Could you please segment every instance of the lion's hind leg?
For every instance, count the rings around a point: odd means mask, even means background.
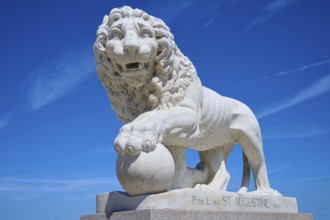
[[[248,159],[248,162],[253,172],[256,189],[256,191],[263,192],[269,192],[273,190],[270,187],[265,161],[262,145],[261,137],[260,133],[255,131],[255,129],[248,128],[250,129],[239,130],[238,142],[241,146],[245,154]],[[247,183],[243,183],[242,187],[246,186]],[[243,179],[244,181],[244,176]]]
[[[239,192],[246,192],[249,184],[249,177],[248,177],[251,167],[254,178],[256,190],[258,192],[280,194],[276,191],[271,189],[270,186],[267,172],[264,154],[260,129],[259,124],[256,118],[251,110],[244,104],[236,100],[228,98],[229,103],[232,105],[232,109],[233,119],[231,122],[230,128],[233,134],[235,134],[237,144],[240,144],[245,156],[243,156],[244,162],[243,177],[242,182],[242,186]],[[248,161],[247,165],[246,159]]]
[[[243,161],[243,170],[242,181],[241,186],[238,192],[239,193],[244,193],[248,192],[249,185],[250,181],[250,176],[251,170],[250,165],[248,161],[248,159],[244,152],[245,151],[242,151]]]
[[[226,191],[230,178],[230,176],[227,170],[225,165],[227,153],[225,150],[225,147],[218,147],[213,149],[199,152],[200,158],[203,163],[208,167],[209,171],[209,178],[207,184],[197,184],[194,188],[205,189],[218,190],[222,191]],[[232,146],[229,147],[232,148]]]

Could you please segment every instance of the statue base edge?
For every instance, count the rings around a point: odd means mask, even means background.
[[[116,212],[112,214],[105,214],[107,213],[93,215],[89,215],[81,216],[80,220],[123,220],[121,219],[130,220],[142,219],[145,220],[169,220],[167,219],[176,220],[199,220],[203,219],[214,220],[224,219],[229,220],[266,220],[313,220],[312,214],[288,213],[277,213],[247,212],[225,211],[214,211],[192,210],[186,210],[164,209],[154,209],[152,210],[136,210],[130,211]]]
[[[253,192],[244,193],[226,192],[202,189],[185,188],[156,194],[134,196],[130,196],[124,192],[115,192],[105,193],[97,195],[96,213],[99,214],[105,213],[110,214],[114,212],[136,210],[170,209],[177,210],[193,210],[216,211],[256,212],[287,213],[298,213],[298,208],[296,198],[286,197],[278,195],[268,194]]]

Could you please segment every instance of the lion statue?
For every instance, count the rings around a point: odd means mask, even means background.
[[[243,151],[243,175],[242,184],[239,192],[247,192],[250,179],[250,168],[253,173],[257,192],[271,193],[276,191],[270,188],[266,167],[259,125],[252,111],[244,104],[236,100],[222,96],[211,90],[202,86],[192,62],[184,56],[175,44],[173,35],[162,20],[154,17],[141,10],[126,6],[112,10],[109,16],[105,16],[97,31],[97,37],[94,47],[98,76],[107,90],[112,106],[118,117],[124,124],[115,140],[114,147],[120,156],[128,155],[134,156],[144,152],[153,151],[158,143],[162,143],[169,150],[173,157],[175,165],[175,175],[170,189],[176,189],[188,187],[226,191],[230,176],[226,169],[226,161],[235,143],[239,143]],[[187,168],[185,154],[185,147],[197,150],[201,161],[195,169]]]

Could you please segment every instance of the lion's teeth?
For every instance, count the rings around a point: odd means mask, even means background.
[[[136,62],[134,63],[121,64],[117,63],[115,66],[115,70],[118,72],[127,72],[140,71],[146,69],[148,69],[149,65],[149,63],[147,62]]]

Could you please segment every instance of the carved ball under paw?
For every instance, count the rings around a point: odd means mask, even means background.
[[[133,195],[138,195],[166,191],[172,182],[175,172],[175,165],[172,156],[165,146],[161,144],[157,144],[155,150],[150,152],[142,152],[136,156],[118,156],[117,160],[116,167],[117,176],[121,184],[128,194]]]

